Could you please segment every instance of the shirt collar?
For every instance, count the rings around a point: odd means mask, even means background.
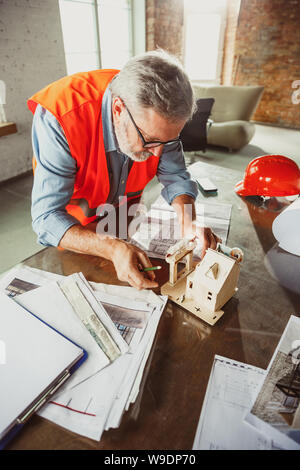
[[[118,150],[118,146],[113,124],[112,117],[112,97],[110,89],[107,87],[104,93],[102,100],[102,104],[101,108],[102,116],[103,136],[104,142],[105,152],[112,152]]]

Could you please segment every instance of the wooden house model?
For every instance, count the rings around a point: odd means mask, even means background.
[[[208,248],[202,262],[197,264],[193,272],[187,276],[186,283],[186,291],[185,295],[186,299],[194,299],[194,302],[214,312],[219,310],[236,292],[240,269],[239,264],[235,259],[224,254]]]
[[[170,264],[170,277],[168,282],[162,286],[161,290],[162,294],[167,294],[171,300],[185,308],[190,312],[212,325],[222,316],[224,312],[221,308],[237,291],[237,286],[240,270],[240,262],[234,257],[212,249],[207,249],[206,253],[203,259],[192,268],[190,264],[191,251],[188,252],[189,258],[188,266],[178,275],[174,275],[175,268],[174,261],[182,260],[185,254],[181,247],[180,257],[174,252],[171,260],[166,259]]]

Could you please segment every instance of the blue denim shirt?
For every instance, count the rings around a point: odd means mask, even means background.
[[[33,187],[31,212],[33,221],[32,226],[38,237],[38,243],[47,246],[57,246],[65,233],[71,226],[80,223],[64,209],[72,197],[76,173],[76,161],[71,155],[69,147],[62,128],[54,116],[42,106],[38,105],[34,114],[32,130],[32,139],[33,151],[37,161]],[[102,102],[102,116],[104,144],[107,160],[108,170],[110,178],[110,191],[107,202],[112,204],[118,202],[120,196],[124,195],[128,174],[132,163],[131,159],[119,150],[113,126],[111,108],[111,94],[108,88],[104,94]],[[166,145],[160,159],[157,172],[158,180],[163,184],[162,195],[170,205],[174,198],[182,194],[187,194],[196,199],[198,190],[195,182],[191,180],[189,174],[186,169],[181,142]]]

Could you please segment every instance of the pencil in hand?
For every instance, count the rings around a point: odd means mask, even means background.
[[[161,266],[154,266],[152,267],[140,268],[140,271],[145,272],[153,271],[158,270],[159,270],[163,267]]]

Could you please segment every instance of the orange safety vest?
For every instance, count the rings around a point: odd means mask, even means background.
[[[112,79],[118,72],[118,70],[103,69],[71,75],[54,82],[32,96],[27,102],[29,110],[34,114],[38,103],[54,115],[62,127],[69,146],[72,157],[76,160],[77,170],[72,198],[66,208],[67,212],[77,218],[83,226],[97,219],[96,211],[99,206],[106,203],[110,188],[110,183],[104,146],[101,107],[104,92]],[[159,160],[156,156],[151,156],[144,162],[134,162],[128,176],[125,192],[125,196],[129,199],[140,196],[147,183],[155,176]]]

